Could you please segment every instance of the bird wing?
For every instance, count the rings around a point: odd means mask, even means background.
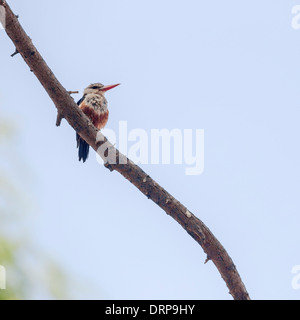
[[[77,147],[78,148],[79,147],[81,138],[77,132],[76,133]],[[82,103],[85,97],[84,95],[77,103],[78,106]]]
[[[85,97],[84,95],[77,103],[78,106],[82,103]]]

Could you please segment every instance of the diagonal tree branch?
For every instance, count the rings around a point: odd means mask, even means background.
[[[138,166],[121,153],[95,128],[91,122],[78,107],[66,89],[59,82],[21,26],[16,16],[11,10],[9,6],[5,0],[0,0],[0,6],[5,7],[6,19],[5,31],[15,45],[17,52],[21,55],[31,70],[38,79],[54,103],[59,113],[60,117],[64,117],[73,129],[79,133],[96,152],[104,142],[110,153],[116,155],[116,162],[104,164],[112,171],[115,170],[121,174],[139,189],[144,194],[158,205],[169,215],[173,218],[200,244],[207,256],[207,261],[211,259],[219,271],[227,286],[231,295],[237,300],[249,300],[250,298],[237,270],[232,260],[224,248],[204,223],[193,214],[183,205],[150,177]],[[104,154],[100,155],[105,159]]]

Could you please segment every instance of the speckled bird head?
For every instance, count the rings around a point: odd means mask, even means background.
[[[105,86],[103,84],[99,83],[92,83],[94,84],[90,84],[84,91],[84,95],[91,94],[95,94],[104,95],[105,92],[118,86],[121,84],[117,84]]]

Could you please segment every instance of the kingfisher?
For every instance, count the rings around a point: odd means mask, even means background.
[[[90,84],[84,91],[83,96],[77,103],[79,107],[89,118],[92,122],[95,127],[100,130],[105,127],[108,120],[109,113],[107,105],[107,101],[104,95],[107,91],[116,87],[120,85],[120,84],[109,85],[105,86],[100,83]],[[79,161],[85,162],[87,160],[89,152],[89,144],[76,133],[77,146],[78,150]]]

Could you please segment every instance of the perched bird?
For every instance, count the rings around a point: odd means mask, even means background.
[[[84,91],[83,96],[77,103],[80,109],[89,117],[96,128],[100,130],[105,126],[108,120],[109,112],[107,106],[107,101],[104,95],[106,91],[107,91],[119,85],[119,84],[105,86],[100,83],[95,83],[88,86]],[[87,142],[79,136],[78,132],[76,135],[78,152],[79,157],[79,161],[83,160],[84,163],[88,157],[89,151],[89,146]]]

